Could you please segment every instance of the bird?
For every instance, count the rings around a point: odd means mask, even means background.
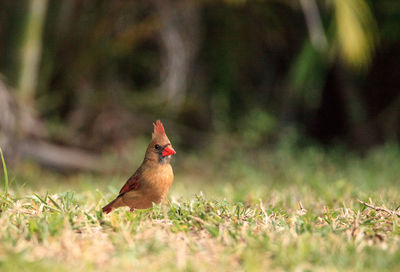
[[[137,209],[147,209],[153,207],[153,203],[160,204],[163,199],[165,198],[173,183],[174,177],[173,170],[170,162],[172,155],[176,154],[176,152],[172,146],[170,141],[165,132],[164,126],[159,119],[153,124],[154,130],[152,134],[152,139],[146,150],[144,159],[141,165],[136,171],[126,182],[115,199],[102,208],[103,213],[107,214],[119,207],[128,206],[132,212]]]

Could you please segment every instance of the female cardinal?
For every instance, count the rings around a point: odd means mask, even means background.
[[[159,204],[167,194],[173,182],[174,177],[172,168],[170,164],[171,155],[176,153],[171,144],[166,134],[162,123],[158,119],[155,124],[153,122],[154,130],[152,135],[152,139],[146,151],[144,160],[141,165],[131,177],[127,181],[120,191],[116,199],[111,202],[101,210],[105,213],[110,213],[112,210],[122,206],[129,206],[131,211],[138,209],[144,209],[152,207],[153,202]]]

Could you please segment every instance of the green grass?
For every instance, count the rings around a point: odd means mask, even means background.
[[[6,165],[2,149],[1,148],[0,146],[0,153],[2,164],[4,176],[4,186],[5,194],[8,194],[8,174]]]
[[[46,171],[28,162],[11,171],[10,195],[2,195],[0,201],[0,271],[115,271],[119,269],[126,271],[380,271],[400,271],[400,219],[395,216],[369,209],[358,203],[359,199],[395,210],[400,203],[400,152],[398,146],[388,146],[371,151],[365,158],[339,151],[327,153],[315,148],[292,151],[281,149],[272,153],[252,152],[252,156],[231,156],[227,159],[225,154],[187,155],[185,160],[178,158],[175,164],[176,179],[167,202],[152,209],[133,212],[123,208],[104,216],[100,211],[102,206],[113,198],[129,173],[107,175],[79,174],[67,176]]]

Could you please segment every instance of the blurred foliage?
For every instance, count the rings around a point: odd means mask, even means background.
[[[248,146],[254,146],[261,145],[266,142],[265,140],[273,136],[277,125],[277,121],[274,117],[262,110],[258,109],[254,109],[247,115],[243,119],[238,130],[244,144]]]
[[[393,62],[393,66],[378,65],[389,59],[399,59],[400,27],[400,6],[395,1],[385,0],[377,2],[366,0],[315,0],[317,10],[303,10],[299,1],[177,1],[166,10],[160,1],[99,1],[60,1],[49,1],[44,20],[38,76],[31,84],[34,91],[34,107],[46,125],[52,139],[61,143],[97,150],[121,145],[134,136],[148,132],[150,122],[157,118],[165,120],[183,146],[195,146],[190,141],[206,142],[208,137],[221,133],[234,134],[239,131],[244,142],[255,145],[285,136],[285,128],[295,128],[300,133],[326,143],[345,143],[354,148],[364,149],[379,143],[398,140],[400,133],[399,99],[398,84],[399,62]],[[0,6],[0,69],[11,86],[17,87],[24,61],[20,56],[30,38],[24,35],[32,0],[20,1],[1,1]],[[318,48],[310,37],[314,29],[304,20],[308,16],[322,27],[320,35],[326,36],[327,45]],[[174,67],[175,73],[167,72]]]
[[[369,65],[375,46],[377,31],[375,20],[367,3],[363,0],[335,0],[334,3],[337,36],[337,38],[342,56],[350,65],[361,67]]]

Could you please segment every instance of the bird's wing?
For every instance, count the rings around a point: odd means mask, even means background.
[[[134,190],[138,190],[140,183],[140,175],[137,173],[136,173],[130,177],[125,184],[121,189],[118,196],[119,197],[126,193],[127,192]]]

